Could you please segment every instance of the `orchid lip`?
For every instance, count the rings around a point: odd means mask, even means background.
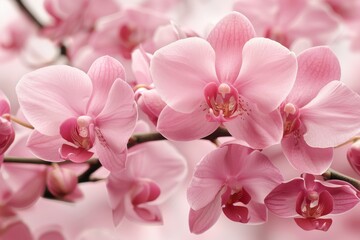
[[[230,120],[242,114],[248,110],[243,106],[243,105],[240,97],[237,90],[233,86],[226,83],[222,83],[219,85],[213,82],[211,82],[205,86],[204,91],[205,99],[208,106],[207,111],[208,109],[207,120],[209,121],[218,122],[222,123]]]

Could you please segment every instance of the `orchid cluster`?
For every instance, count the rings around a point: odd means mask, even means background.
[[[14,79],[14,88],[10,89],[1,83],[0,100],[0,239],[49,240],[82,239],[132,239],[195,239],[199,233],[207,239],[231,238],[242,233],[241,225],[269,234],[267,239],[281,239],[285,236],[271,232],[296,232],[299,237],[306,235],[309,240],[350,232],[340,224],[359,221],[357,211],[360,200],[360,130],[360,97],[358,84],[344,78],[343,61],[339,50],[347,49],[349,54],[360,54],[360,1],[312,0],[234,0],[224,3],[207,1],[167,0],[144,0],[131,6],[121,0],[43,0],[41,5],[30,8],[30,2],[7,0],[17,15],[5,25],[0,40],[0,71],[10,71],[8,78],[15,78],[9,62],[26,69]],[[216,13],[211,27],[209,18],[199,20],[193,9],[208,6],[210,10],[225,5],[224,13]],[[345,76],[358,70],[355,64],[345,67]],[[48,21],[42,20],[34,9],[47,13]],[[196,28],[201,21],[205,21],[207,32]],[[355,240],[358,236],[358,228],[354,227]],[[255,236],[244,239],[265,239]],[[337,167],[343,174],[332,169]]]

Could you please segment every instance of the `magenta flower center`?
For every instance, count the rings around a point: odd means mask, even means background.
[[[246,111],[243,107],[238,93],[236,89],[232,86],[225,83],[218,85],[215,83],[209,83],[204,90],[205,99],[208,106],[208,111],[207,118],[209,121],[224,122],[230,120]]]
[[[76,119],[77,118],[71,118],[65,121],[60,127],[60,133],[64,139],[74,144],[78,147],[88,150],[88,149],[92,148],[94,141],[94,132],[93,130],[94,126],[92,118],[88,116],[81,116]]]
[[[319,204],[319,195],[317,192],[313,191],[309,191],[305,196],[301,205],[301,215],[306,218],[317,218],[321,217],[324,210],[324,206],[321,204]]]
[[[287,103],[280,106],[280,109],[283,117],[284,123],[284,131],[283,135],[285,136],[299,129],[301,123],[299,117],[300,115],[299,110],[295,105],[291,103]]]

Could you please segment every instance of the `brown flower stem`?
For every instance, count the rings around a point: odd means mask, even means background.
[[[34,129],[34,127],[28,123],[21,120],[20,119],[13,116],[9,114],[3,114],[2,117],[7,119],[18,124],[22,126],[30,129]]]
[[[357,189],[360,190],[360,181],[356,179],[343,174],[332,169],[329,169],[324,173],[322,175],[325,181],[326,180],[341,180],[349,183]]]
[[[337,146],[334,147],[337,148],[338,148],[346,145],[350,143],[353,143],[359,140],[360,140],[360,136],[356,136],[343,143]]]

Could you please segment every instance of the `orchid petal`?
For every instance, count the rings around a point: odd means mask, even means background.
[[[215,51],[216,59],[216,71],[218,78],[221,82],[226,82],[230,83],[234,82],[237,77],[238,76],[242,61],[242,57],[241,56],[243,47],[247,41],[255,36],[255,32],[250,22],[246,17],[239,13],[234,12],[229,14],[217,23],[210,33],[207,39]]]
[[[297,69],[297,63],[295,54],[291,52],[286,48],[277,42],[264,38],[253,38],[246,43],[243,49],[243,60],[239,76],[233,85],[238,89],[239,93],[252,102],[257,104],[258,108],[263,112],[268,113],[276,109],[286,97],[290,91],[294,83]],[[276,86],[276,91],[274,91],[274,86]]]
[[[162,48],[155,52],[150,64],[150,68],[154,83],[160,95],[165,102],[176,111],[187,113],[192,112],[199,107],[204,98],[203,94],[203,90],[206,84],[213,81],[217,82],[215,70],[215,53],[210,44],[206,40],[194,37],[185,39],[179,40]]]

